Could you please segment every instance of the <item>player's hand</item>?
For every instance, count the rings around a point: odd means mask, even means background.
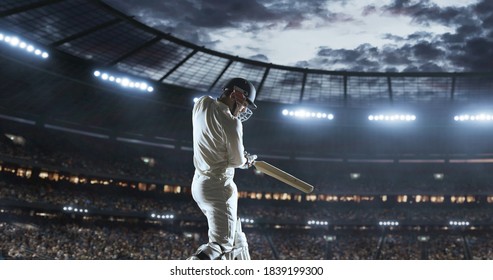
[[[240,168],[244,169],[247,169],[252,166],[257,158],[257,155],[252,155],[245,151],[244,155],[247,160],[247,162]]]

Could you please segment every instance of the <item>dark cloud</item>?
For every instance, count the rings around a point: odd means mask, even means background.
[[[382,71],[380,63],[378,59],[380,54],[379,53],[378,48],[372,46],[368,44],[363,44],[352,50],[340,49],[320,48],[318,52],[318,57],[302,64],[309,68],[313,68],[316,66],[326,69],[335,70],[362,71]],[[336,65],[346,65],[343,69]]]
[[[493,41],[491,40],[493,33],[493,2],[488,0],[483,0],[469,8],[468,11],[473,11],[468,15],[476,20],[470,24],[465,24],[458,26],[453,34],[449,33],[441,35],[441,41],[448,53],[447,58],[451,64],[464,71],[493,71]]]
[[[297,1],[261,0],[207,0],[197,1],[193,0],[171,1],[143,0],[129,0],[125,1],[105,0],[111,5],[134,17],[138,20],[150,26],[200,46],[212,49],[223,42],[211,39],[211,32],[225,28],[231,28],[242,32],[248,36],[254,38],[261,32],[266,30],[293,29],[300,29],[307,20],[318,19],[318,24],[325,25],[340,21],[353,21],[351,17],[345,14],[333,13],[326,8],[326,0]],[[343,5],[347,5],[347,0],[335,0]]]
[[[381,48],[374,47],[368,44],[364,44],[353,50],[339,49],[321,48],[318,53],[318,59],[311,60],[298,65],[310,68],[316,66],[332,70],[364,71],[385,72],[398,72],[400,68],[403,71],[410,71],[443,72],[445,70],[443,65],[446,65],[446,52],[430,42],[422,41],[415,44],[406,44],[400,47],[393,45],[386,45]],[[344,69],[335,69],[334,67],[339,64],[348,66]],[[324,57],[324,60],[319,59]]]
[[[426,62],[418,67],[418,72],[442,72],[445,70],[434,62]]]
[[[280,27],[287,29],[300,28],[305,21],[315,18],[320,18],[322,23],[327,24],[342,21],[350,21],[354,20],[351,16],[341,13],[334,13],[328,10],[326,0],[297,1],[261,0],[211,0],[195,1],[191,0],[173,1],[137,0],[120,1],[114,0],[106,0],[109,4],[130,14],[147,24],[188,40],[197,40],[201,38],[195,32],[207,32],[211,29],[222,28],[235,28],[249,32],[254,32],[268,28],[275,28]],[[336,0],[341,4],[346,5],[348,0]],[[200,45],[200,41],[191,41]]]
[[[396,42],[408,42],[426,40],[431,39],[435,36],[432,33],[423,31],[419,31],[408,35],[405,37],[399,36],[392,34],[388,33],[383,35],[382,38],[386,40],[390,40]]]
[[[429,0],[421,0],[417,2],[416,1],[406,0],[394,0],[391,4],[383,6],[383,11],[393,14],[398,15],[412,15],[417,13],[421,11],[426,8],[429,4]]]
[[[376,6],[374,5],[369,5],[364,7],[362,12],[362,16],[368,16],[374,14],[376,14],[378,11]]]
[[[491,13],[491,14],[483,18],[482,22],[482,26],[485,28],[489,29],[493,28],[493,13]]]
[[[262,54],[256,54],[258,55],[250,56],[249,59],[259,61],[265,62],[269,62],[269,61],[268,57]]]
[[[493,41],[485,38],[475,38],[467,41],[464,48],[459,52],[451,54],[449,57],[450,60],[457,65],[462,65],[466,70],[473,71],[493,71]]]
[[[384,48],[382,52],[381,59],[383,63],[383,65],[392,66],[390,67],[395,68],[395,66],[408,65],[411,63],[410,57],[409,55],[409,51],[401,51],[397,50],[394,48]]]
[[[482,0],[473,7],[474,12],[479,15],[485,15],[487,16],[491,14],[493,10],[493,2],[489,0]]]
[[[315,17],[322,19],[327,22],[344,21],[353,20],[349,15],[338,13],[332,13],[326,9],[326,0],[298,1],[254,0],[212,0],[194,1],[190,0],[174,1],[136,0],[119,1],[115,0],[105,0],[112,5],[130,13],[151,26],[160,28],[173,34],[179,22],[189,27],[202,28],[244,28],[250,25],[257,26],[262,23],[262,28],[269,26],[283,26],[288,29],[300,27],[305,20]],[[336,1],[345,4],[347,0],[340,0]],[[250,30],[256,30],[253,26]]]
[[[383,35],[382,38],[382,39],[398,42],[400,42],[406,39],[401,36],[395,35],[393,34],[387,33]]]
[[[355,21],[350,15],[343,13],[334,13],[327,9],[327,0],[296,1],[284,0],[285,1],[273,0],[259,0],[260,3],[268,8],[269,12],[276,16],[265,17],[262,22],[275,22],[274,26],[282,26],[285,30],[302,28],[304,23],[315,18],[320,19],[320,25],[332,24],[338,22],[342,22]],[[343,5],[347,4],[348,0],[337,0],[333,2],[339,2]]]
[[[243,22],[247,22],[264,21],[270,18],[277,18],[276,15],[254,0],[232,0],[228,1],[220,0],[209,0],[205,1],[200,1],[201,5],[191,13],[190,19],[192,24],[198,27],[238,27]]]
[[[424,71],[428,72],[447,71],[493,71],[493,41],[486,38],[492,38],[493,30],[493,1],[483,0],[474,5],[467,7],[451,7],[441,8],[429,0],[414,1],[406,0],[394,0],[392,4],[384,7],[383,11],[391,14],[410,16],[414,22],[427,26],[437,23],[455,27],[455,31],[442,34],[434,34],[426,31],[418,32],[409,35],[405,38],[391,34],[385,34],[383,38],[398,43],[406,43],[401,46],[388,45],[370,53],[366,49],[342,50],[334,50],[327,48],[322,48],[318,54],[326,59],[324,66],[330,68],[330,64],[347,63],[348,70],[361,69],[368,72],[376,68],[380,71],[395,71],[400,68],[403,72]],[[367,12],[376,13],[371,5]],[[311,63],[318,63],[318,60],[312,60]],[[375,60],[379,62],[378,66],[374,64]]]
[[[476,20],[471,15],[472,10],[468,7],[448,7],[442,8],[435,4],[430,0],[410,1],[412,0],[395,0],[389,5],[383,6],[382,10],[387,13],[394,15],[403,15],[411,17],[414,22],[427,26],[431,25],[433,23],[438,23],[449,26],[454,25],[471,24],[471,22]]]
[[[308,68],[310,67],[310,63],[308,61],[304,60],[305,61],[298,61],[297,64],[296,62],[294,66],[296,67],[303,68]]]
[[[483,34],[483,27],[474,25],[461,25],[463,26],[459,26],[456,30],[456,34],[462,37],[462,38],[481,37]]]
[[[419,68],[417,66],[413,65],[409,65],[401,72],[419,72]]]
[[[236,27],[240,22],[251,21],[262,21],[268,18],[271,18],[276,15],[265,8],[265,7],[254,0],[231,0],[227,1],[219,0],[194,1],[188,0],[174,1],[136,0],[119,1],[113,0],[107,0],[110,4],[129,12],[133,15],[152,24],[161,21],[168,27],[172,27],[179,23],[186,23],[192,26],[210,28]]]
[[[384,70],[384,72],[390,72],[394,73],[396,72],[400,72],[399,69],[398,69],[394,67],[386,67]]]
[[[429,72],[444,71],[493,71],[493,46],[491,41],[485,38],[492,38],[487,34],[493,34],[493,1],[483,0],[474,5],[467,7],[449,7],[441,8],[430,0],[413,1],[409,0],[395,0],[389,5],[383,6],[382,11],[387,14],[410,17],[412,21],[426,27],[435,24],[440,24],[455,28],[455,31],[442,34],[435,34],[425,31],[413,33],[404,38],[393,34],[385,34],[382,38],[399,44],[406,43],[401,46],[388,45],[378,50],[377,54],[370,54],[363,50],[337,50],[323,49],[318,55],[323,56],[331,62],[340,62],[345,60],[340,57],[345,57],[351,69],[363,67],[369,63],[363,63],[362,57],[372,57],[381,64],[379,71],[395,71],[397,67],[405,71],[425,71]],[[364,9],[363,14],[378,13],[372,5]],[[362,64],[356,67],[351,60]],[[371,65],[371,69],[375,69],[375,65]],[[359,56],[358,60],[351,59]]]
[[[431,0],[394,0],[386,6],[370,5],[360,11],[362,16],[381,14],[401,17],[423,27],[423,31],[404,36],[393,34],[385,34],[382,38],[392,43],[378,48],[364,43],[353,49],[335,49],[328,47],[319,47],[316,57],[295,63],[297,67],[355,71],[428,71],[493,71],[493,42],[489,38],[493,38],[493,0],[480,0],[475,4],[465,7],[440,7]],[[198,45],[213,49],[220,41],[211,39],[210,32],[224,28],[231,28],[253,37],[265,30],[279,30],[302,29],[308,20],[317,19],[317,24],[325,26],[340,22],[351,22],[358,23],[356,19],[345,13],[335,13],[327,9],[327,0],[296,1],[288,0],[204,0],[200,1],[188,0],[177,1],[133,0],[122,1],[105,0],[110,4],[118,8],[148,25],[157,28]],[[247,58],[269,63],[269,57],[262,53],[261,48],[251,49],[247,46],[240,46],[258,54]],[[427,28],[437,24],[447,26],[454,30],[443,34],[432,34]],[[352,9],[350,0],[333,0]]]
[[[265,7],[254,0],[233,0],[227,1],[217,0],[195,1],[190,0],[176,1],[134,0],[121,1],[113,0],[106,0],[109,4],[133,16],[138,20],[148,25],[198,45],[213,48],[218,41],[212,41],[209,34],[211,30],[223,28],[233,28],[252,32],[266,28],[257,26],[258,24],[279,19],[279,16],[265,8]]]
[[[421,61],[432,60],[438,60],[444,53],[443,51],[438,48],[433,44],[429,42],[419,42],[419,43],[413,46],[413,53],[416,58]]]
[[[434,35],[432,33],[423,31],[419,31],[408,35],[406,39],[408,40],[406,41],[416,41],[429,39],[433,38]]]
[[[440,35],[440,39],[441,43],[445,45],[447,49],[453,50],[452,47],[455,46],[464,46],[467,41],[471,39],[484,37],[485,29],[479,26],[464,25],[457,28],[454,33],[445,33]]]

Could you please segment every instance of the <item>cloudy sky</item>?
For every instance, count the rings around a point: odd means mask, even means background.
[[[272,0],[178,0],[174,1],[156,0],[105,0],[109,4],[146,24],[177,37],[207,48],[237,56],[276,64],[328,70],[393,72],[419,71],[434,72],[493,71],[493,0]]]

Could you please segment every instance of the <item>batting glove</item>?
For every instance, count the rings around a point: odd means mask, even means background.
[[[252,155],[245,151],[244,154],[244,155],[247,160],[247,162],[240,168],[244,169],[247,169],[252,166],[256,159],[257,159],[257,155]]]

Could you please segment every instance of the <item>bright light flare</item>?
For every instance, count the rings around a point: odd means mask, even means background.
[[[4,34],[0,32],[0,43],[3,43],[13,48],[19,49],[24,51],[30,54],[33,54],[42,58],[42,59],[46,59],[49,57],[49,53],[41,48],[38,48],[27,42],[23,39],[16,36],[12,36]]]
[[[464,122],[470,121],[475,122],[489,122],[493,121],[493,115],[489,114],[482,113],[473,115],[469,114],[455,115],[453,119],[455,120],[453,121]]]
[[[466,221],[461,221],[451,220],[450,222],[449,220],[449,225],[454,226],[469,226],[470,224],[470,222]]]
[[[301,119],[323,119],[332,120],[334,119],[334,115],[330,113],[322,112],[316,112],[303,109],[295,110],[282,109],[282,114],[283,116],[300,118]]]
[[[416,120],[416,116],[411,114],[399,114],[385,115],[381,114],[375,115],[372,114],[368,116],[368,120],[371,121],[377,121],[396,122],[409,122],[414,121]]]
[[[309,225],[324,226],[329,225],[329,222],[327,221],[314,220],[310,220],[306,223]]]
[[[106,82],[116,83],[117,84],[124,88],[134,89],[139,90],[143,92],[153,92],[154,90],[155,89],[146,82],[140,81],[135,81],[130,78],[116,75],[99,70],[95,70],[93,73],[94,76]]]
[[[150,216],[151,218],[156,219],[167,220],[171,220],[175,218],[174,214],[158,214],[152,213]]]
[[[394,221],[388,220],[390,221],[379,221],[379,225],[384,227],[393,226],[398,226],[399,224],[399,222],[398,221]]]

